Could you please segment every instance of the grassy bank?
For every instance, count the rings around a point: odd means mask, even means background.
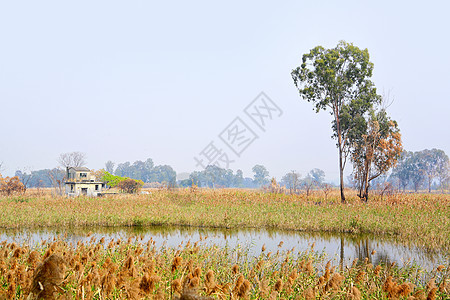
[[[202,241],[183,243],[174,248],[155,248],[153,241],[141,245],[140,239],[130,237],[127,242],[118,240],[107,243],[93,238],[86,244],[80,242],[74,247],[61,240],[45,243],[34,249],[14,244],[0,243],[0,299],[215,299],[447,299],[450,289],[450,267],[441,265],[428,273],[413,265],[407,265],[401,268],[391,265],[372,265],[369,258],[364,261],[355,260],[351,266],[343,268],[331,265],[328,257],[311,249],[299,252],[293,250],[268,253],[263,247],[259,255],[251,256],[246,248],[229,249],[206,244]]]
[[[337,194],[329,196],[327,200],[320,194],[310,196],[275,194],[252,191],[234,190],[204,190],[193,192],[183,191],[155,191],[147,195],[121,195],[99,198],[72,198],[28,195],[20,197],[0,198],[0,228],[47,226],[79,226],[102,225],[106,226],[139,225],[175,225],[235,228],[240,227],[265,227],[295,230],[366,233],[389,235],[405,243],[413,242],[417,245],[432,249],[440,249],[450,254],[450,196],[433,194],[401,194],[382,199],[375,198],[367,203],[362,203],[355,198],[349,197],[347,204],[340,204]]]

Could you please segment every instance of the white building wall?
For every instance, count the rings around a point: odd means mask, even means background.
[[[90,183],[84,183],[76,182],[70,183],[66,183],[65,189],[66,193],[66,195],[71,196],[81,196],[85,194],[88,196],[97,196],[99,195],[97,194],[102,192],[102,184],[98,182]],[[87,189],[85,193],[83,193],[83,189]],[[74,185],[73,189],[72,191],[71,185]],[[98,186],[98,190],[95,189],[96,186]]]

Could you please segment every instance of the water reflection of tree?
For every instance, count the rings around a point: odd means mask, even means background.
[[[343,234],[340,237],[340,259],[339,264],[341,271],[344,267],[345,255],[345,239],[347,242],[355,247],[355,256],[354,258],[358,259],[358,264],[362,264],[366,261],[375,265],[381,264],[390,264],[392,260],[387,252],[383,251],[372,255],[372,251],[375,250],[375,247],[368,237],[363,237],[355,235],[345,238]]]
[[[389,264],[394,261],[389,255],[386,251],[377,252],[372,255],[372,253],[375,249],[375,247],[371,241],[367,237],[354,242],[356,258],[358,258],[358,263],[363,263],[367,259],[368,263],[372,263],[373,265],[384,264]]]
[[[356,240],[354,244],[355,248],[355,258],[359,258],[358,259],[359,262],[363,262],[367,257],[368,261],[368,262],[372,263],[371,258],[371,253],[373,250],[373,246],[372,248],[367,237],[363,239]]]

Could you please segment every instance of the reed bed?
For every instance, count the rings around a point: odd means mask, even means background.
[[[17,228],[47,226],[144,226],[156,225],[237,228],[275,228],[288,230],[364,233],[389,236],[404,244],[412,243],[427,250],[437,250],[450,255],[450,196],[443,194],[398,194],[383,198],[375,197],[367,203],[360,202],[356,196],[349,196],[347,204],[341,204],[337,192],[326,198],[318,191],[308,197],[304,195],[290,195],[235,189],[200,190],[193,192],[187,189],[173,191],[155,190],[145,195],[119,195],[96,198],[82,197],[70,198],[30,193],[26,195],[0,198],[0,228]],[[355,194],[348,191],[347,195]]]
[[[93,236],[89,242],[80,242],[76,245],[69,244],[61,237],[34,246],[0,243],[0,299],[410,299],[448,299],[450,290],[450,267],[441,265],[428,272],[414,265],[406,265],[400,268],[394,265],[372,265],[369,257],[362,261],[355,260],[350,266],[333,265],[325,254],[315,251],[313,245],[307,249],[267,252],[263,245],[259,255],[251,256],[245,247],[230,249],[207,244],[204,237],[194,243],[184,241],[177,247],[171,248],[162,246],[157,248],[152,240],[142,243],[142,237],[136,236],[124,241],[119,239],[106,242],[103,238],[98,240]]]

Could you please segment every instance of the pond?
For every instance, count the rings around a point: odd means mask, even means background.
[[[19,244],[26,244],[32,247],[36,247],[44,240],[51,241],[58,236],[75,247],[79,241],[89,242],[93,239],[100,241],[101,237],[105,239],[105,245],[114,239],[126,240],[130,237],[140,237],[142,243],[147,243],[151,238],[157,247],[178,247],[181,243],[192,242],[203,240],[202,244],[233,248],[240,247],[245,247],[251,255],[259,255],[264,244],[267,252],[287,251],[293,248],[297,251],[305,251],[314,247],[315,251],[322,252],[337,264],[350,265],[355,258],[363,261],[367,256],[374,265],[381,263],[389,264],[394,262],[400,266],[413,263],[429,270],[441,264],[446,264],[450,263],[448,255],[444,255],[437,252],[427,251],[419,247],[408,245],[403,245],[385,237],[370,235],[342,234],[319,232],[310,233],[306,232],[259,229],[222,229],[183,227],[168,227],[155,226],[151,227],[93,227],[59,228],[7,229],[0,230],[0,241],[15,242]]]

